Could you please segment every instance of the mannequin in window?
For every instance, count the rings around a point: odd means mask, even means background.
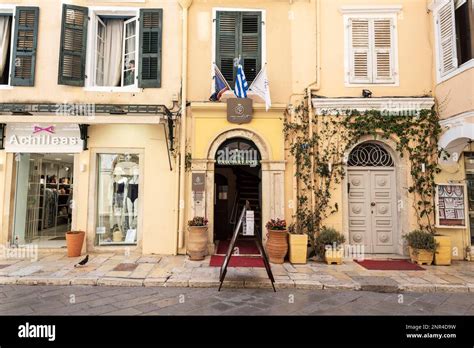
[[[128,183],[127,198],[126,196],[128,218],[129,226],[127,226],[131,229],[137,229],[138,206],[139,176],[139,168],[136,164],[132,171],[132,176]]]

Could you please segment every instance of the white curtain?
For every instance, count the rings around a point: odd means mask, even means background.
[[[119,19],[109,19],[104,22],[106,25],[105,59],[104,74],[104,86],[120,86],[122,66],[122,56],[123,34],[123,20]]]
[[[9,46],[10,40],[10,16],[0,16],[0,76],[2,76],[5,68],[9,63],[7,60],[7,54]]]

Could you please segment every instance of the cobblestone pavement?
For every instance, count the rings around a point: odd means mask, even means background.
[[[275,293],[269,289],[225,289],[221,292],[210,288],[194,289],[190,288],[142,287],[55,286],[33,286],[7,285],[0,287],[0,315],[173,315],[177,314],[184,315],[474,315],[474,298],[473,294],[445,293],[423,293],[392,294],[361,291],[335,290],[309,290],[283,289]]]
[[[81,258],[67,258],[64,253],[50,253],[40,254],[38,261],[22,260],[0,260],[0,285],[88,285],[154,287],[160,286],[169,287],[195,287],[202,288],[218,286],[219,268],[209,266],[209,256],[203,261],[191,261],[185,256],[149,256],[130,254],[107,253],[89,254],[89,264],[83,267],[73,267]],[[311,261],[304,265],[294,265],[287,263],[280,265],[272,264],[272,271],[275,276],[277,289],[291,288],[318,290],[361,290],[379,292],[454,292],[463,293],[474,292],[474,262],[456,261],[450,266],[423,266],[425,271],[375,271],[366,269],[351,260],[345,260],[343,265],[327,265],[321,262]],[[271,286],[264,268],[229,268],[224,288],[263,288]]]

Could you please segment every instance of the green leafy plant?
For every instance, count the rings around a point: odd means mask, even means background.
[[[208,219],[204,217],[194,217],[193,219],[188,221],[188,226],[194,227],[195,226],[199,227],[206,226],[207,226],[208,222]]]
[[[438,115],[434,108],[411,111],[408,115],[394,112],[371,110],[363,112],[356,110],[329,110],[320,115],[314,115],[310,108],[310,99],[306,96],[301,102],[287,109],[284,126],[285,140],[295,168],[297,198],[294,219],[296,233],[307,233],[311,245],[315,249],[315,239],[320,232],[325,219],[339,211],[339,207],[333,196],[336,188],[342,183],[346,173],[346,153],[363,139],[388,140],[395,144],[396,150],[401,158],[407,158],[410,163],[411,180],[408,184],[408,192],[413,194],[413,207],[416,214],[419,229],[434,233],[434,220],[435,175],[439,173],[438,158],[448,156],[444,150],[439,150],[437,146],[441,128]]]
[[[287,229],[286,222],[286,220],[277,218],[278,219],[273,219],[269,220],[266,224],[266,228],[269,230],[276,230],[283,231]]]
[[[429,232],[417,229],[412,231],[402,237],[407,241],[408,246],[412,247],[414,249],[422,249],[434,252],[436,251],[438,243],[436,241],[433,234]]]
[[[345,236],[333,228],[326,227],[322,227],[320,233],[316,236],[315,241],[315,252],[320,258],[324,258],[327,244],[328,245],[337,247],[341,245],[345,242]]]

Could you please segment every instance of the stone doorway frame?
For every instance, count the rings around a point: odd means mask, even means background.
[[[397,255],[404,255],[404,242],[402,237],[410,230],[409,210],[412,205],[412,201],[409,196],[408,191],[402,189],[408,187],[409,166],[404,158],[401,158],[396,149],[396,143],[392,138],[382,140],[373,138],[373,136],[363,136],[358,142],[346,150],[343,158],[348,159],[349,155],[356,146],[365,143],[375,143],[381,145],[391,156],[394,162],[395,179],[396,193],[395,191],[396,203],[396,227],[394,235],[394,239],[395,251]],[[348,177],[346,174],[341,184],[342,184],[343,233],[350,244],[349,227],[349,199],[347,191]],[[347,175],[350,168],[345,162],[345,170]]]
[[[223,132],[217,135],[210,143],[208,147],[207,158],[203,159],[193,159],[191,163],[191,175],[195,173],[204,173],[206,184],[202,199],[198,199],[192,191],[190,198],[190,216],[205,216],[209,221],[208,235],[209,239],[208,251],[211,255],[215,252],[214,234],[214,208],[215,186],[214,179],[215,173],[216,153],[222,144],[226,141],[233,138],[242,138],[253,142],[260,152],[261,156],[262,214],[262,232],[265,222],[272,218],[285,218],[285,201],[284,197],[285,189],[285,161],[277,161],[273,160],[271,149],[267,141],[253,130],[234,128]],[[263,233],[263,242],[265,243],[267,238],[265,233]]]

